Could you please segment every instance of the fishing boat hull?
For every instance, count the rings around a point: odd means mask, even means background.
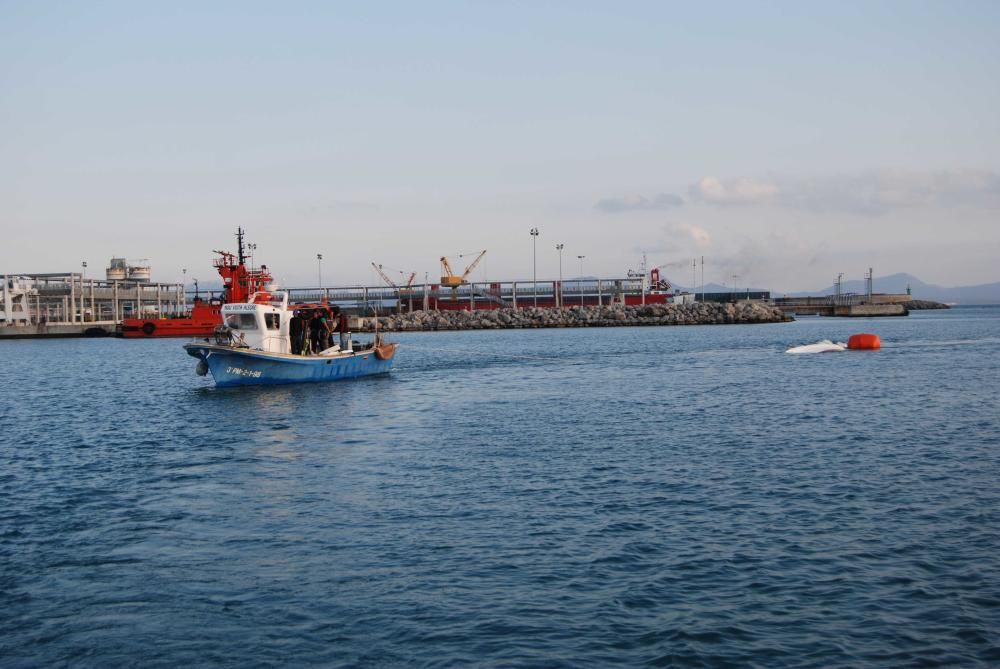
[[[200,369],[211,373],[217,386],[224,387],[246,385],[273,385],[344,380],[388,373],[392,368],[395,345],[388,345],[380,348],[325,356],[306,356],[266,352],[215,344],[190,343],[183,346],[188,354],[200,360]]]

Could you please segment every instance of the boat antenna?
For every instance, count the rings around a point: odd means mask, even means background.
[[[243,243],[244,236],[244,232],[242,228],[238,227],[237,237],[238,243],[238,261],[241,266],[245,263],[244,242]]]

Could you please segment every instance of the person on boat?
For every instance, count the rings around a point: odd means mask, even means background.
[[[316,310],[313,313],[312,323],[311,321],[313,352],[318,353],[329,347],[329,342],[331,329],[325,317],[324,313],[320,310]]]
[[[327,311],[323,311],[320,318],[323,329],[324,349],[331,347],[333,344],[333,334],[334,330],[329,317],[331,312]]]
[[[299,355],[302,349],[303,329],[303,320],[300,311],[295,310],[292,317],[289,320],[289,330],[291,349],[292,354]]]
[[[340,347],[346,350],[351,348],[350,341],[350,337],[347,328],[348,323],[346,314],[342,312],[339,312],[338,326],[340,342]]]
[[[300,342],[301,342],[299,354],[302,355],[309,355],[313,352],[311,331],[312,329],[312,320],[308,312],[304,312],[302,316],[302,332]]]

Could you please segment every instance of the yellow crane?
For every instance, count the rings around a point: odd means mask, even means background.
[[[442,287],[448,287],[452,288],[453,299],[457,299],[457,288],[461,285],[467,283],[466,279],[479,263],[486,254],[486,250],[482,250],[476,257],[465,269],[461,275],[457,275],[452,268],[447,257],[443,256],[440,258],[441,266],[441,283]]]
[[[451,267],[447,257],[442,256],[440,259],[441,265],[441,285],[444,286],[455,288],[465,283],[468,276],[475,268],[486,254],[486,250],[482,250],[477,256],[465,269],[461,275],[456,275]]]

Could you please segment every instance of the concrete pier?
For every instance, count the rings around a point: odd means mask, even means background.
[[[0,340],[11,339],[42,338],[93,337],[101,337],[112,336],[116,333],[117,323],[110,321],[97,321],[84,323],[55,323],[0,326]]]
[[[905,316],[909,313],[905,306],[901,304],[858,304],[856,305],[837,305],[833,307],[833,311],[830,315],[840,317],[874,317]]]
[[[787,314],[847,317],[864,317],[907,316],[909,311],[906,305],[911,299],[910,295],[884,294],[861,295],[855,294],[843,294],[823,296],[774,298],[773,304]]]

